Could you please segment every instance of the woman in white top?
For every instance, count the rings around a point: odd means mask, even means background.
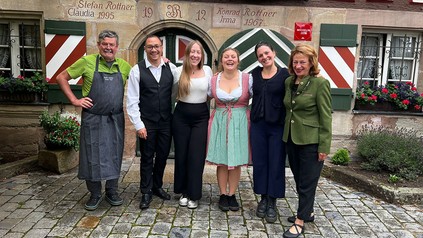
[[[174,113],[172,124],[172,132],[174,140],[175,152],[174,192],[182,195],[179,200],[179,205],[193,209],[198,206],[198,201],[202,196],[202,177],[205,163],[207,139],[207,133],[209,114],[209,108],[207,102],[207,97],[208,83],[213,73],[209,66],[204,65],[204,51],[203,47],[199,41],[193,41],[186,47],[184,61],[182,66],[178,68],[178,73],[179,81],[177,98],[178,100]]]

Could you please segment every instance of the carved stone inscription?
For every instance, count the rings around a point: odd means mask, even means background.
[[[273,18],[277,15],[277,11],[259,8],[251,8],[249,7],[241,8],[241,6],[223,6],[225,5],[219,6],[219,5],[214,7],[213,22],[213,27],[219,27],[238,28],[242,26],[245,27],[262,27],[266,26],[266,20],[269,20]]]
[[[96,19],[100,20],[105,19],[113,20],[118,18],[129,12],[135,12],[135,4],[127,4],[117,1],[118,0],[112,1],[98,1],[78,0],[76,6],[67,9],[67,13],[70,18]]]
[[[270,7],[263,7],[244,5],[231,5],[217,4],[212,7],[197,7],[193,9],[176,3],[167,4],[162,16],[156,10],[153,4],[142,4],[142,2],[135,1],[109,0],[77,0],[75,5],[67,9],[66,12],[69,18],[100,20],[124,21],[131,17],[135,17],[137,12],[139,20],[144,19],[148,19],[153,21],[163,16],[168,19],[178,19],[197,22],[203,24],[211,21],[211,27],[241,28],[246,27],[266,27],[266,21],[272,21],[277,17],[278,11]]]

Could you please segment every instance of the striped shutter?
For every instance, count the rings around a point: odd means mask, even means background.
[[[86,26],[85,22],[77,22],[61,21],[45,20],[45,38],[46,72],[46,77],[50,78],[49,85],[49,89],[47,93],[47,99],[49,103],[70,103],[66,97],[62,92],[56,82],[56,76],[80,58],[86,54]],[[82,79],[80,78],[70,80],[69,83],[72,90],[78,98],[82,97]]]
[[[80,58],[86,54],[85,22],[54,21],[50,20],[46,20],[45,27],[45,36],[46,58],[46,76],[51,79],[49,83],[53,84],[56,83],[56,76]],[[71,84],[82,84],[82,80],[78,79],[68,81]]]
[[[244,72],[249,72],[259,65],[254,51],[255,45],[261,41],[265,41],[271,44],[274,48],[276,52],[275,63],[281,67],[287,67],[289,60],[290,53],[294,45],[290,41],[280,34],[272,30],[260,28],[255,28],[240,32],[234,35],[227,40],[222,46],[219,50],[219,58],[222,51],[227,48],[233,48],[237,49],[240,53],[240,70]]]
[[[333,101],[333,110],[348,110],[351,108],[352,90],[354,80],[355,64],[355,58],[357,43],[357,25],[339,24],[321,24],[319,55],[319,63],[321,71],[320,74],[330,81]]]

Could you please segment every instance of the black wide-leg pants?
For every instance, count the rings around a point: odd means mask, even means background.
[[[209,110],[207,103],[192,104],[179,101],[176,106],[172,122],[172,132],[174,140],[175,158],[174,185],[174,192],[178,194],[182,193],[192,200],[199,200],[202,196],[202,179],[204,168],[206,155],[207,135],[208,130]]]
[[[251,122],[250,135],[252,151],[253,171],[253,177],[254,191],[256,194],[267,195],[273,198],[281,198],[285,197],[285,158],[286,160],[285,144],[282,139],[283,137],[283,125],[273,125],[268,123],[263,120],[256,122]]]

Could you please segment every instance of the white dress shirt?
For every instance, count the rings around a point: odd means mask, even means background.
[[[129,75],[128,82],[126,106],[127,112],[130,120],[134,126],[137,131],[141,129],[145,128],[145,126],[141,119],[141,114],[139,105],[140,99],[139,85],[140,83],[140,73],[139,68],[137,64],[132,67]],[[162,71],[162,66],[165,64],[162,58],[160,65],[157,67],[153,66],[146,58],[145,60],[146,66],[151,72],[158,83],[160,82],[161,75]],[[173,64],[169,62],[169,64],[173,77],[173,87],[172,91],[177,90],[176,86],[179,79],[177,76],[177,67]],[[173,96],[176,92],[172,92]]]

